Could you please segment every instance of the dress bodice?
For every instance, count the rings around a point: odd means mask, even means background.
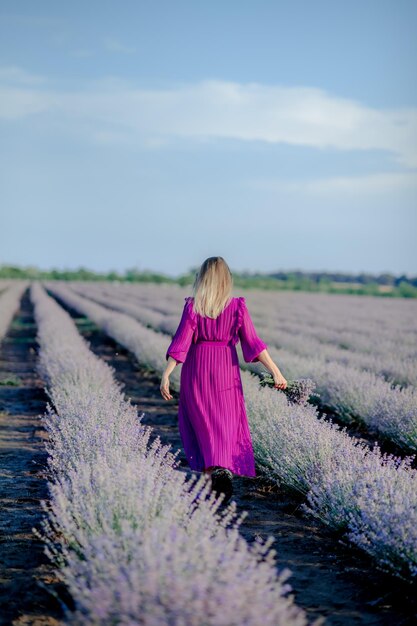
[[[193,298],[189,297],[190,314],[194,316],[195,324],[195,335],[192,342],[197,343],[201,341],[225,342],[229,342],[233,345],[238,342],[238,329],[241,313],[241,299],[237,297],[233,297],[220,314],[215,318],[206,317],[194,312],[192,308],[193,304]]]
[[[269,346],[258,336],[246,305],[245,297],[233,297],[216,319],[202,316],[193,310],[193,297],[185,297],[185,303],[180,322],[166,353],[166,358],[171,356],[179,362],[184,362],[191,348],[199,345],[220,347],[227,346],[234,347],[240,341],[244,358],[246,362],[258,361],[258,354]]]

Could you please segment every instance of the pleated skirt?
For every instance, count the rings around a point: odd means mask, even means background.
[[[179,430],[183,446],[191,470],[202,471],[211,466],[219,466],[227,468],[235,474],[252,477],[256,476],[253,448],[245,404],[238,357],[236,347],[226,342],[204,342],[192,344],[182,367],[180,381],[178,419]]]

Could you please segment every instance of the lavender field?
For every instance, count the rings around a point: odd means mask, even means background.
[[[224,625],[412,624],[416,617],[417,543],[417,302],[410,299],[263,291],[234,292],[245,297],[259,335],[267,342],[269,352],[288,380],[312,378],[317,394],[307,403],[289,404],[284,393],[260,385],[261,364],[245,362],[238,345],[243,385],[257,466],[257,478],[237,478],[235,496],[226,508],[210,493],[204,476],[188,469],[179,438],[176,417],[181,369],[176,367],[170,378],[174,400],[167,404],[159,393],[159,380],[166,363],[165,351],[178,324],[187,288],[145,284],[7,280],[0,283],[1,401],[1,538],[5,556],[1,568],[1,594],[5,623],[73,624]]]

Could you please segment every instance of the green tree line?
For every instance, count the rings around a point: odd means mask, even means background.
[[[255,288],[277,290],[341,293],[361,295],[372,295],[384,297],[417,297],[417,276],[409,277],[404,274],[397,276],[387,273],[376,275],[366,273],[354,274],[328,272],[280,271],[265,273],[245,271],[241,272],[233,271],[234,285],[238,288]],[[127,269],[123,272],[112,270],[105,272],[97,272],[84,267],[80,267],[76,269],[53,269],[44,270],[31,266],[0,265],[0,279],[4,279],[90,281],[106,281],[162,283],[185,285],[191,285],[193,281],[198,268],[194,267],[184,274],[174,277],[162,273],[134,268]]]

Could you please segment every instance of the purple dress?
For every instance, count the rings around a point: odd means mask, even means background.
[[[178,327],[166,352],[166,360],[171,356],[178,362],[183,363],[180,379],[178,418],[179,431],[190,469],[199,471],[215,465],[230,469],[235,474],[256,477],[253,449],[245,405],[236,343],[240,340],[245,363],[258,361],[258,354],[269,346],[258,337],[244,297],[233,297],[216,319],[201,316],[193,311],[193,297],[186,297],[181,319]]]

